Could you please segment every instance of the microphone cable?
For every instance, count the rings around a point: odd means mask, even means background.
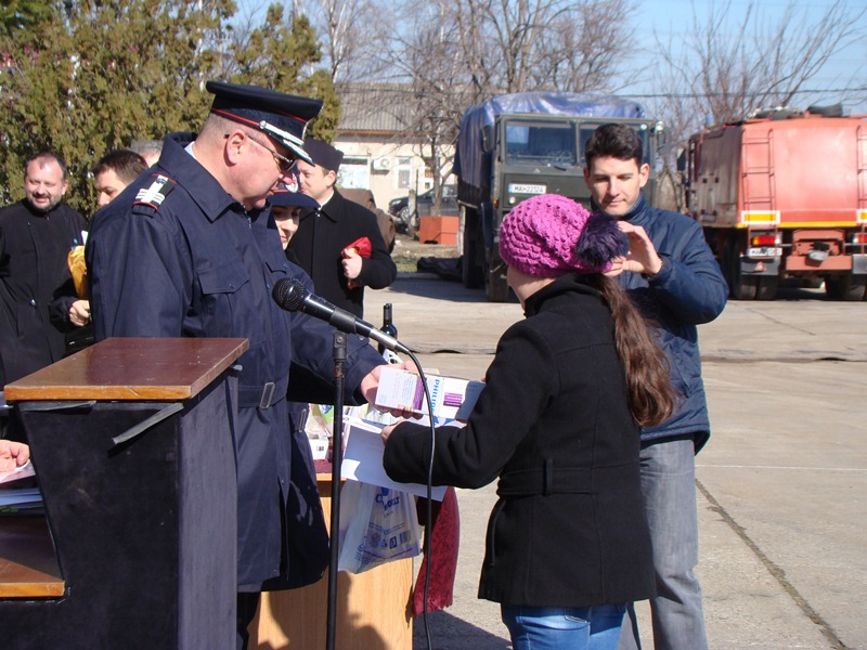
[[[430,549],[432,529],[432,479],[436,440],[436,432],[433,413],[433,406],[427,380],[422,367],[419,361],[412,351],[406,352],[418,371],[425,395],[425,400],[428,406],[428,418],[429,422],[431,446],[428,464],[426,483],[426,502],[423,553],[426,560],[423,581],[423,603],[422,616],[427,650],[431,650],[432,646],[427,614],[428,614],[428,599],[431,571],[431,560]]]

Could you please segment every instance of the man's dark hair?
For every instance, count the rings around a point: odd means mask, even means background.
[[[26,160],[24,167],[24,172],[26,176],[28,166],[33,162],[42,159],[54,159],[62,171],[62,179],[66,180],[68,176],[68,171],[66,163],[60,154],[50,150],[42,150]]]
[[[91,171],[94,176],[102,173],[108,170],[113,170],[120,180],[126,183],[130,183],[136,179],[140,173],[144,171],[148,166],[144,158],[137,153],[126,149],[114,150],[104,155],[93,167]]]
[[[623,124],[608,123],[600,126],[596,129],[587,142],[585,150],[585,159],[588,168],[595,157],[611,157],[623,160],[634,159],[639,167],[642,163],[643,153],[643,147],[641,139],[635,129]]]

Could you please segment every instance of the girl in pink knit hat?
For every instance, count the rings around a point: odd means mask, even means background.
[[[433,457],[433,484],[476,488],[498,479],[498,500],[489,522],[478,597],[498,602],[515,650],[616,649],[626,603],[651,597],[655,589],[650,542],[639,483],[639,427],[660,423],[671,414],[674,399],[664,358],[648,333],[644,320],[607,271],[624,263],[628,242],[614,221],[603,215],[592,215],[576,202],[561,196],[541,195],[519,203],[503,221],[499,235],[500,256],[508,264],[507,280],[524,308],[526,318],[510,327],[500,340],[482,392],[465,427],[437,427]],[[425,483],[431,456],[431,430],[415,423],[404,422],[384,430],[386,471],[394,480]]]

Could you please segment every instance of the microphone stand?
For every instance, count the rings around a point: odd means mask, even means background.
[[[334,333],[333,351],[335,388],[332,446],[331,507],[330,520],[330,554],[327,599],[327,615],[326,650],[334,650],[335,642],[337,597],[337,583],[339,548],[340,492],[341,469],[343,454],[342,446],[343,438],[343,419],[344,363],[346,359],[346,334],[338,331]]]

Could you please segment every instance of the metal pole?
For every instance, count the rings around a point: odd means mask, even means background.
[[[343,452],[342,448],[344,372],[343,365],[346,359],[346,333],[334,332],[333,353],[335,385],[335,392],[333,426],[330,533],[330,553],[328,587],[326,650],[334,650],[335,644],[337,597],[337,581],[339,548],[340,476]]]

